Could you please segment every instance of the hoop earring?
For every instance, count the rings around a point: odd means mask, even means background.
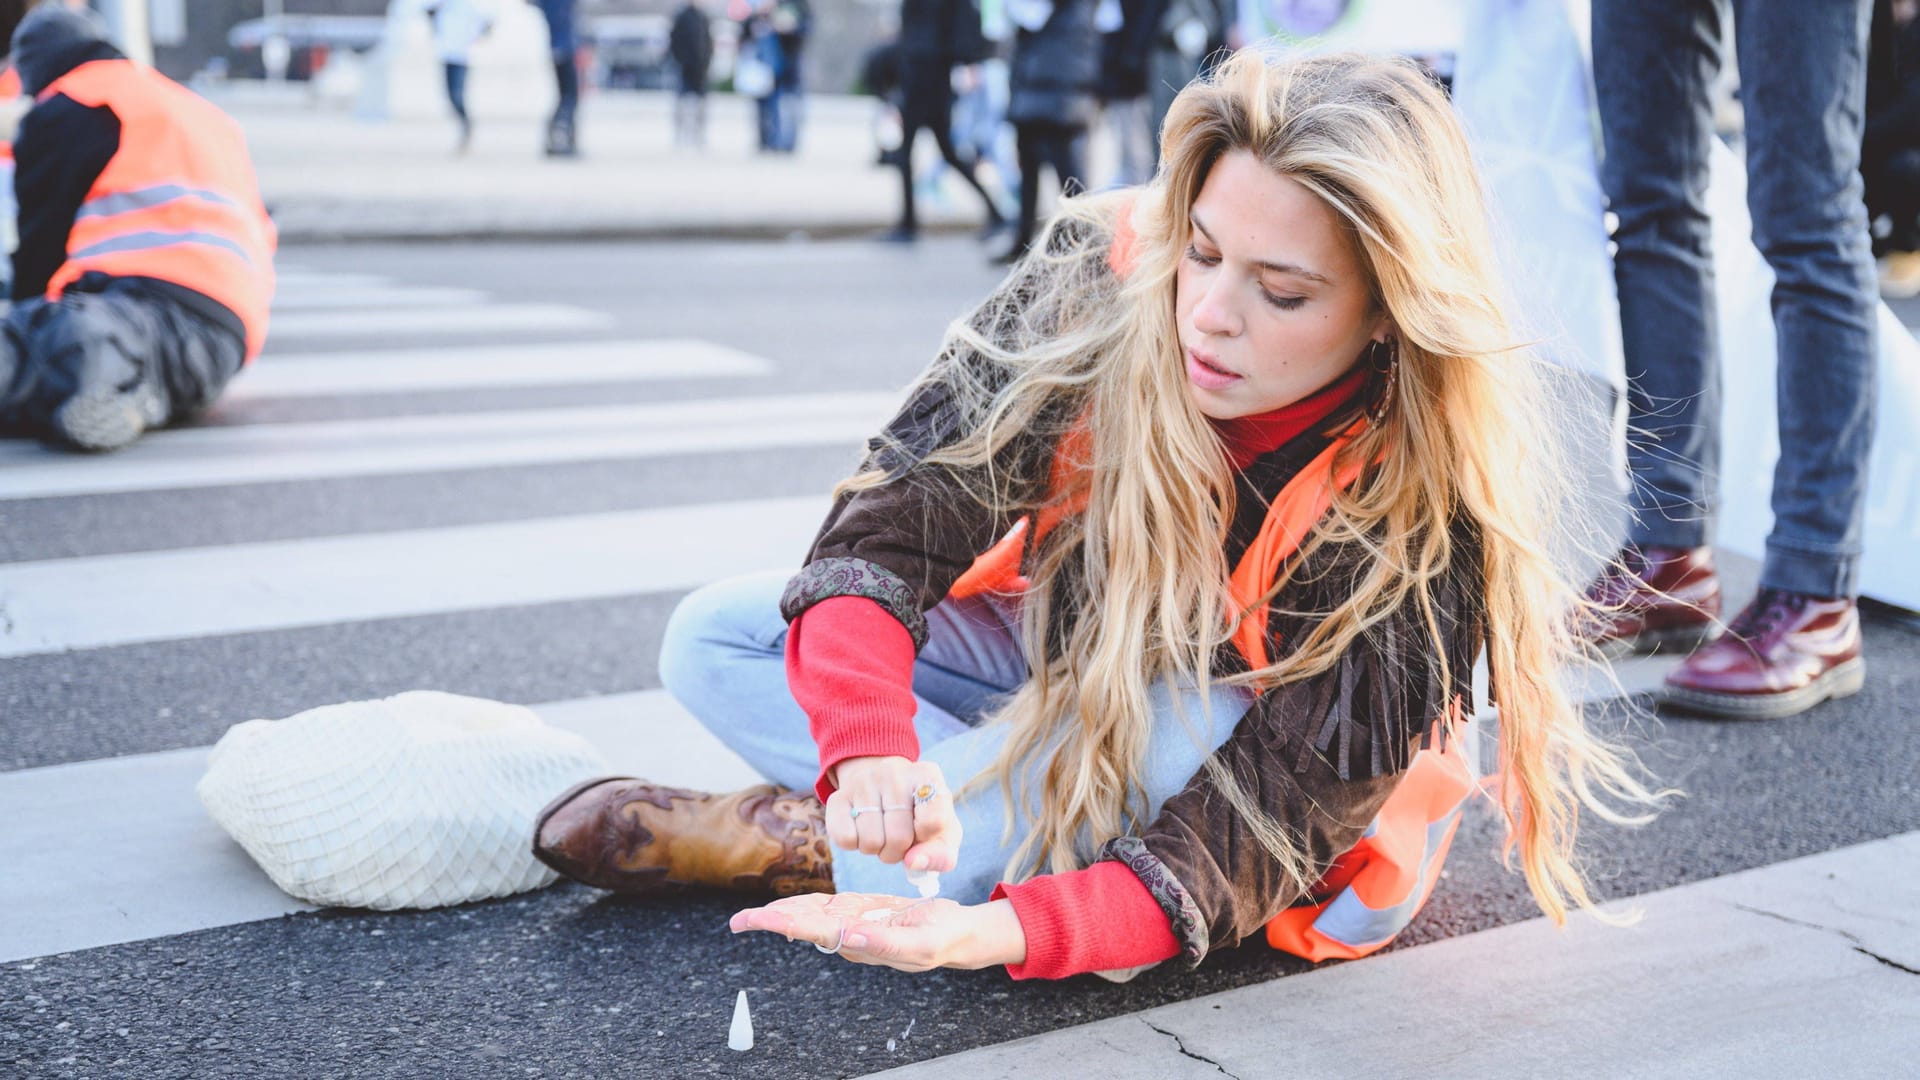
[[[1367,410],[1367,419],[1371,425],[1378,426],[1383,422],[1394,401],[1396,391],[1399,360],[1397,343],[1390,342],[1375,342],[1368,352],[1369,364],[1375,374],[1382,377],[1382,385],[1374,396],[1374,400]],[[1379,362],[1378,353],[1383,345],[1387,348],[1387,362],[1383,367]]]

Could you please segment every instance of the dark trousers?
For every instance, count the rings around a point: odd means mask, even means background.
[[[14,303],[0,328],[6,340],[0,347],[0,433],[54,437],[53,414],[70,400],[81,395],[133,395],[140,401],[153,427],[182,418],[211,404],[242,365],[246,345],[235,331],[139,279],[82,278],[53,303],[39,297]]]
[[[1628,538],[1638,544],[1693,546],[1711,539],[1720,450],[1721,376],[1706,190],[1713,132],[1708,87],[1719,66],[1730,16],[1741,73],[1753,239],[1776,274],[1771,307],[1778,346],[1777,390],[1780,455],[1772,483],[1773,530],[1767,541],[1761,584],[1820,596],[1852,595],[1857,589],[1868,459],[1875,424],[1876,292],[1859,168],[1870,0],[1782,3],[1771,0],[1601,0],[1593,6],[1594,75],[1605,146],[1602,181],[1617,220],[1615,269],[1628,380],[1633,521]]]
[[[580,94],[579,73],[574,56],[555,57],[554,66],[558,95],[558,103],[549,126],[570,128],[574,127]]]
[[[1021,197],[1015,249],[1024,248],[1030,244],[1037,230],[1040,172],[1042,164],[1052,169],[1063,194],[1071,194],[1085,189],[1085,162],[1088,133],[1085,125],[1070,125],[1039,122],[1016,123],[1016,148],[1021,177]]]
[[[1863,163],[1862,170],[1869,213],[1875,217],[1886,216],[1892,228],[1880,246],[1887,252],[1920,252],[1920,148],[1906,148]]]
[[[924,129],[932,133],[943,158],[977,193],[987,208],[989,221],[998,221],[1001,213],[977,176],[975,161],[959,157],[951,136],[953,97],[948,69],[940,68],[923,72],[910,72],[904,84],[905,92],[901,108],[902,138],[899,161],[903,200],[900,228],[911,231],[917,228],[917,222],[912,164],[913,150],[918,133]]]
[[[680,87],[675,99],[674,114],[675,142],[681,145],[704,146],[706,141],[706,88],[704,74],[696,80],[683,77]]]
[[[471,125],[465,101],[465,96],[468,73],[468,65],[460,62],[448,61],[443,63],[444,69],[446,90],[449,102],[463,129]]]

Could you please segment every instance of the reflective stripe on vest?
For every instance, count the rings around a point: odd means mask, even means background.
[[[1313,923],[1313,929],[1329,938],[1356,949],[1383,946],[1410,923],[1424,900],[1424,892],[1416,891],[1392,906],[1377,910],[1368,906],[1350,885],[1328,903]],[[1445,816],[1427,826],[1422,854],[1417,873],[1417,880],[1425,881],[1449,839],[1449,835],[1460,819],[1463,801]],[[1377,819],[1367,832],[1370,838],[1379,827]]]
[[[119,252],[156,249],[188,244],[202,244],[228,250],[253,266],[253,260],[243,246],[228,238],[217,234],[202,232],[139,232],[117,236],[70,252],[69,259],[82,259]]]
[[[219,192],[175,183],[167,183],[131,191],[119,192],[94,197],[85,201],[75,215],[76,221],[92,217],[110,216],[153,207],[181,199],[195,199],[237,210],[242,208],[237,201]]]
[[[1478,785],[1459,738],[1452,738],[1443,750],[1438,740],[1416,753],[1408,769],[1358,843],[1338,859],[1312,895],[1334,894],[1328,901],[1284,909],[1265,928],[1270,946],[1313,961],[1357,958],[1381,949],[1409,925],[1436,886],[1466,801]]]
[[[264,343],[274,286],[273,259],[277,232],[264,209],[242,132],[232,119],[204,99],[158,73],[125,60],[97,60],[78,65],[42,91],[41,100],[60,95],[89,108],[108,108],[121,123],[119,147],[86,193],[69,229],[66,259],[49,278],[46,295],[52,300],[86,273],[164,280],[197,292],[231,311],[245,330],[247,359],[257,356]]]

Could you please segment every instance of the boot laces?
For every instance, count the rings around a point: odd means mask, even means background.
[[[1810,598],[1802,594],[1775,588],[1763,588],[1753,601],[1729,624],[1728,631],[1744,639],[1751,640],[1763,637],[1780,625],[1782,621],[1803,609]]]

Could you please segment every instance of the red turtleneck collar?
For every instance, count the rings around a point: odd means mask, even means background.
[[[1269,412],[1213,422],[1235,469],[1243,470],[1260,457],[1275,450],[1344,406],[1358,393],[1366,380],[1366,366],[1357,364],[1346,376],[1305,398]]]

